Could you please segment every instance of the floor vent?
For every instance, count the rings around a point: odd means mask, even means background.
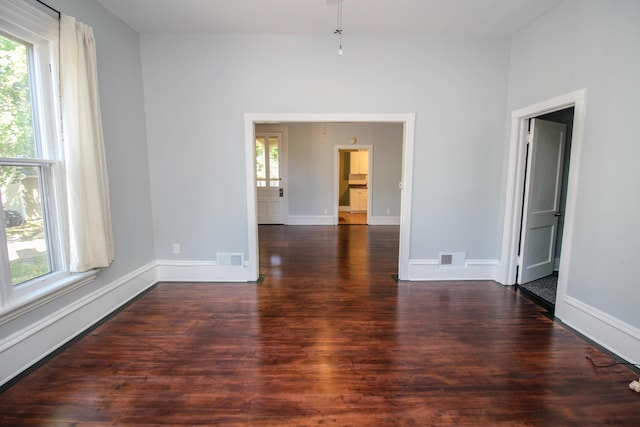
[[[244,264],[243,253],[217,253],[217,266],[235,266],[242,267]]]

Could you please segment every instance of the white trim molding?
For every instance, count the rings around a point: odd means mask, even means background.
[[[403,131],[401,205],[398,272],[400,280],[407,280],[409,273],[409,255],[410,251],[413,162],[415,130],[415,113],[409,113],[333,114],[311,113],[246,113],[244,117],[245,135],[245,164],[247,172],[246,184],[247,198],[247,237],[248,256],[247,274],[249,282],[257,280],[259,275],[258,268],[259,263],[258,230],[256,211],[256,198],[254,158],[255,144],[255,126],[263,124],[296,123],[362,122],[367,123],[385,122],[390,123],[403,123]],[[336,215],[332,215],[333,224],[337,224],[338,219]]]
[[[366,212],[367,216],[367,224],[370,224],[370,214],[372,210],[372,199],[371,195],[374,193],[374,189],[373,185],[374,181],[374,145],[360,145],[356,146],[350,145],[334,145],[334,158],[333,173],[334,181],[333,202],[334,208],[333,212],[335,219],[334,224],[339,224],[339,218],[340,186],[340,151],[347,151],[356,149],[366,151],[368,154],[367,162],[368,178],[368,187],[367,208]]]
[[[111,283],[40,320],[27,326],[4,338],[0,342],[0,385],[4,384],[91,327],[126,303],[158,282],[156,274],[155,263],[150,263],[129,274]]]
[[[505,178],[506,193],[501,256],[498,264],[497,281],[509,285],[516,283],[517,250],[521,232],[522,201],[523,197],[526,147],[525,146],[526,127],[528,119],[544,114],[574,106],[573,129],[564,224],[562,240],[562,250],[559,260],[559,270],[555,311],[555,317],[581,334],[628,361],[638,364],[640,351],[640,330],[589,305],[567,294],[568,283],[573,279],[571,275],[571,264],[577,196],[579,185],[583,136],[585,125],[587,89],[581,89],[512,112],[511,132],[508,147],[508,168]]]
[[[248,282],[252,281],[249,269],[246,262],[244,266],[219,266],[216,261],[186,261],[164,260],[159,260],[156,262],[157,268],[157,276],[159,282]]]
[[[336,217],[332,215],[289,215],[287,220],[289,225],[336,225]]]
[[[565,309],[573,310],[567,307],[567,285],[571,279],[570,272],[576,208],[585,122],[587,89],[580,89],[512,112],[511,134],[508,146],[508,170],[505,178],[506,192],[501,255],[497,278],[498,282],[507,285],[516,284],[518,249],[521,233],[522,202],[523,198],[526,161],[526,134],[528,119],[544,114],[574,106],[573,130],[570,157],[570,161],[562,241],[562,251],[560,256],[555,313],[556,318],[565,321]]]
[[[629,362],[636,364],[640,363],[640,329],[632,326],[570,296],[564,296],[564,314],[561,321],[576,331]]]
[[[449,266],[441,266],[438,259],[411,259],[409,262],[409,281],[446,281],[469,280],[496,280],[497,274],[500,266],[498,260],[466,260],[465,264],[461,267]]]
[[[562,253],[560,263],[560,270],[565,271],[570,256],[573,231],[572,226],[575,213],[575,206],[578,182],[584,123],[586,90],[583,89],[566,94],[518,110],[512,111],[511,130],[508,144],[507,171],[505,178],[506,195],[502,238],[501,267],[498,274],[497,281],[503,284],[511,285],[516,283],[517,255],[521,232],[521,221],[526,161],[526,137],[528,120],[534,117],[574,106],[574,121],[570,156],[571,160],[567,189],[567,200],[564,214],[565,218],[562,242]],[[558,291],[564,291],[566,287],[566,274],[558,282]]]
[[[51,283],[35,292],[28,294],[24,300],[16,300],[13,305],[3,308],[0,312],[0,325],[10,321],[42,306],[60,297],[92,282],[96,277],[98,270],[92,270],[82,273],[68,274],[62,279]]]
[[[369,221],[369,225],[400,225],[400,216],[370,216]]]

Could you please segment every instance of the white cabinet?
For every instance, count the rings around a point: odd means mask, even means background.
[[[368,151],[354,151],[350,153],[350,174],[368,174]]]
[[[368,204],[368,189],[364,188],[350,188],[350,212],[352,213],[367,212]]]

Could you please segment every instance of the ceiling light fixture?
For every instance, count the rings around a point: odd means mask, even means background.
[[[339,47],[338,54],[341,55],[343,54],[342,41],[342,35],[343,31],[342,22],[342,4],[343,0],[338,0],[338,23],[337,28],[334,32],[334,34],[338,34],[339,38]]]

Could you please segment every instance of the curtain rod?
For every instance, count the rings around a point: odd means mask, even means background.
[[[52,11],[58,15],[58,18],[60,18],[61,14],[61,12],[44,2],[40,0],[35,0],[39,3]]]

